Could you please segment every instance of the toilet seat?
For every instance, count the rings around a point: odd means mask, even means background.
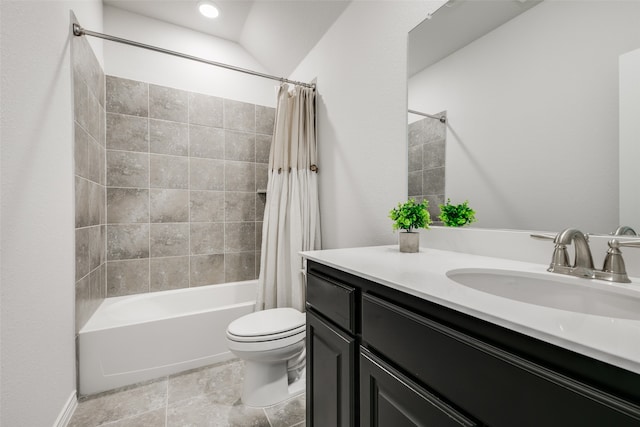
[[[295,336],[305,332],[306,328],[305,315],[297,310],[290,308],[280,308],[256,312],[246,315],[230,323],[227,329],[227,338],[233,341],[251,343],[280,340]]]
[[[300,334],[304,334],[306,330],[306,326],[301,326],[301,327],[288,331],[282,332],[277,334],[273,334],[258,336],[239,336],[227,331],[227,337],[231,340],[238,342],[244,342],[248,343],[257,342],[274,341],[283,339]]]

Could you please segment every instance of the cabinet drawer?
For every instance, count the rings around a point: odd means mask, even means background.
[[[307,303],[323,315],[345,330],[351,333],[355,333],[355,288],[346,285],[330,279],[309,273],[307,276]]]
[[[452,407],[410,380],[370,352],[361,348],[360,363],[360,425],[364,427],[385,426],[407,426],[472,427],[477,425]]]
[[[640,407],[603,392],[526,360],[429,319],[418,315],[374,296],[363,295],[362,308],[362,340],[440,396],[451,402],[482,423],[493,427],[560,426],[598,427],[607,425],[619,427],[626,426],[640,426]]]

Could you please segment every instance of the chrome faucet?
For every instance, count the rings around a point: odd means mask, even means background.
[[[547,270],[551,272],[614,282],[630,283],[626,270],[620,247],[635,247],[640,248],[640,240],[620,241],[614,238],[608,242],[609,247],[602,270],[595,270],[587,235],[576,229],[568,228],[554,236],[547,234],[531,234],[532,238],[554,241],[555,247],[551,263]],[[575,249],[575,257],[573,265],[569,265],[569,258],[566,247],[573,242]]]
[[[554,241],[556,246],[561,245],[565,246],[569,244],[573,243],[575,248],[575,257],[572,269],[569,273],[563,272],[561,273],[582,276],[591,275],[594,268],[594,265],[592,256],[588,241],[588,236],[576,229],[568,228],[557,235]]]
[[[540,239],[553,240],[555,244],[553,256],[548,271],[556,273],[576,276],[581,277],[593,277],[594,264],[590,248],[588,242],[588,236],[577,229],[572,228],[568,228],[554,236],[543,234],[532,234],[531,237]],[[574,243],[575,251],[575,257],[572,265],[569,264],[569,257],[567,251],[567,246]]]

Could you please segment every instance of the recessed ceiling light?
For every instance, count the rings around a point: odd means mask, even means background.
[[[198,2],[198,9],[201,14],[206,17],[211,19],[215,18],[219,16],[219,11],[218,9],[212,2],[204,0],[202,0]]]

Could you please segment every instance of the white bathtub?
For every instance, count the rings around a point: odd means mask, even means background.
[[[86,324],[79,332],[79,394],[87,395],[231,359],[233,355],[228,351],[225,339],[226,328],[230,322],[253,311],[257,292],[257,281],[248,281],[111,298],[105,300]]]

